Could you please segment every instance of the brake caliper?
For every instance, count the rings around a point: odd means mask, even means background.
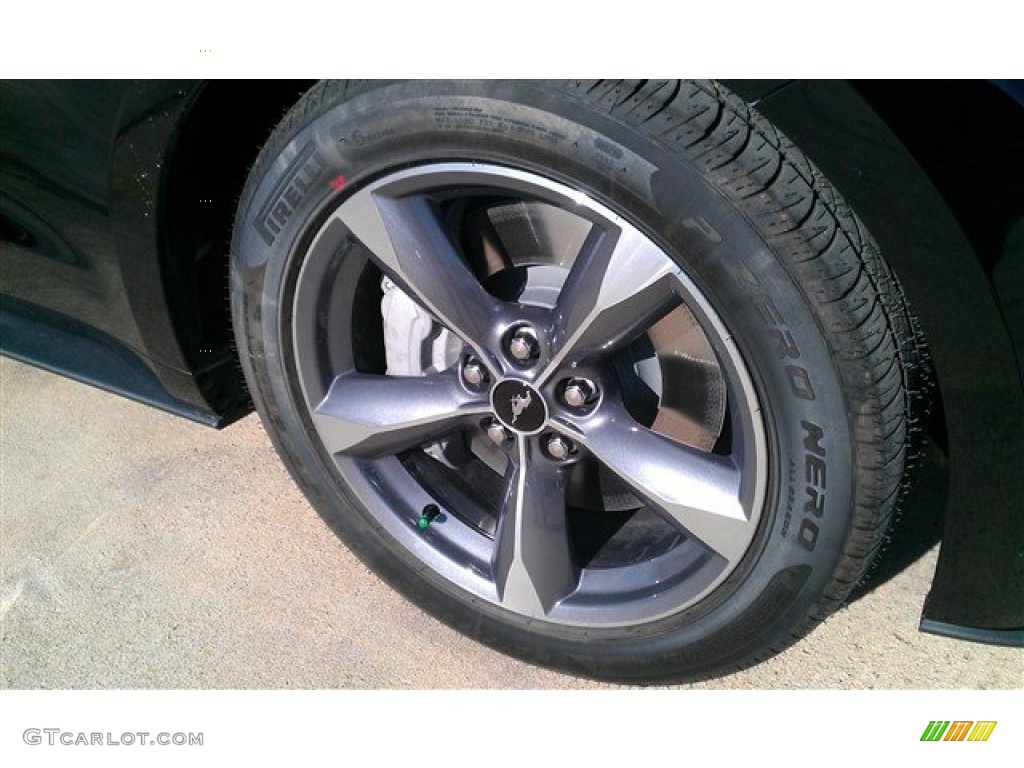
[[[445,370],[456,363],[463,345],[458,337],[434,321],[429,314],[388,278],[384,277],[381,282],[382,293],[381,306],[387,367],[386,374],[394,376],[420,376]]]

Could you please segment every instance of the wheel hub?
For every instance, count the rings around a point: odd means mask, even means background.
[[[548,419],[548,407],[542,395],[532,386],[526,382],[514,379],[505,379],[494,387],[491,394],[491,402],[495,415],[507,428],[520,435],[533,435],[541,431]]]

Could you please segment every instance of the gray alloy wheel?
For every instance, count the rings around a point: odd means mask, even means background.
[[[302,395],[319,439],[341,476],[379,525],[422,564],[464,592],[524,617],[571,626],[612,627],[648,622],[673,614],[702,599],[734,570],[753,542],[765,499],[768,457],[757,392],[730,334],[701,292],[672,259],[639,229],[585,194],[530,172],[495,165],[449,162],[395,171],[353,192],[328,217],[310,243],[294,290],[292,344]],[[381,302],[381,285],[412,311],[384,313],[385,368],[370,363],[381,320],[351,316],[351,308]]]

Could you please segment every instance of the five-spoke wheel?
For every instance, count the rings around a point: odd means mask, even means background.
[[[668,255],[636,227],[581,193],[535,174],[493,165],[438,162],[395,172],[351,193],[325,221],[312,241],[294,293],[294,347],[304,394],[321,443],[378,521],[430,568],[445,574],[460,587],[521,615],[575,625],[624,625],[664,616],[698,600],[730,574],[752,541],[765,495],[766,443],[754,386],[729,333],[697,287]],[[443,334],[446,358],[429,373],[423,354],[411,370],[371,365],[373,350],[359,347],[376,336],[364,327],[384,322],[385,359]],[[380,276],[431,321],[424,337],[414,324],[337,315],[380,301]],[[425,532],[415,523],[426,505],[437,505],[442,513]],[[542,245],[519,231],[545,232]],[[478,487],[464,488],[467,474]],[[325,338],[335,354],[323,354]]]

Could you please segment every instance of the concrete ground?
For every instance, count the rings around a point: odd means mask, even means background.
[[[8,359],[0,360],[0,508],[0,623],[2,627],[1,689],[405,688],[426,689],[613,688],[526,665],[467,640],[409,604],[370,573],[321,522],[283,469],[255,415],[219,433]],[[869,583],[851,602],[795,647],[756,668],[692,687],[730,689],[871,688],[1024,688],[1024,651],[972,644],[919,634],[915,628],[939,551],[934,480],[916,495],[902,527]]]

